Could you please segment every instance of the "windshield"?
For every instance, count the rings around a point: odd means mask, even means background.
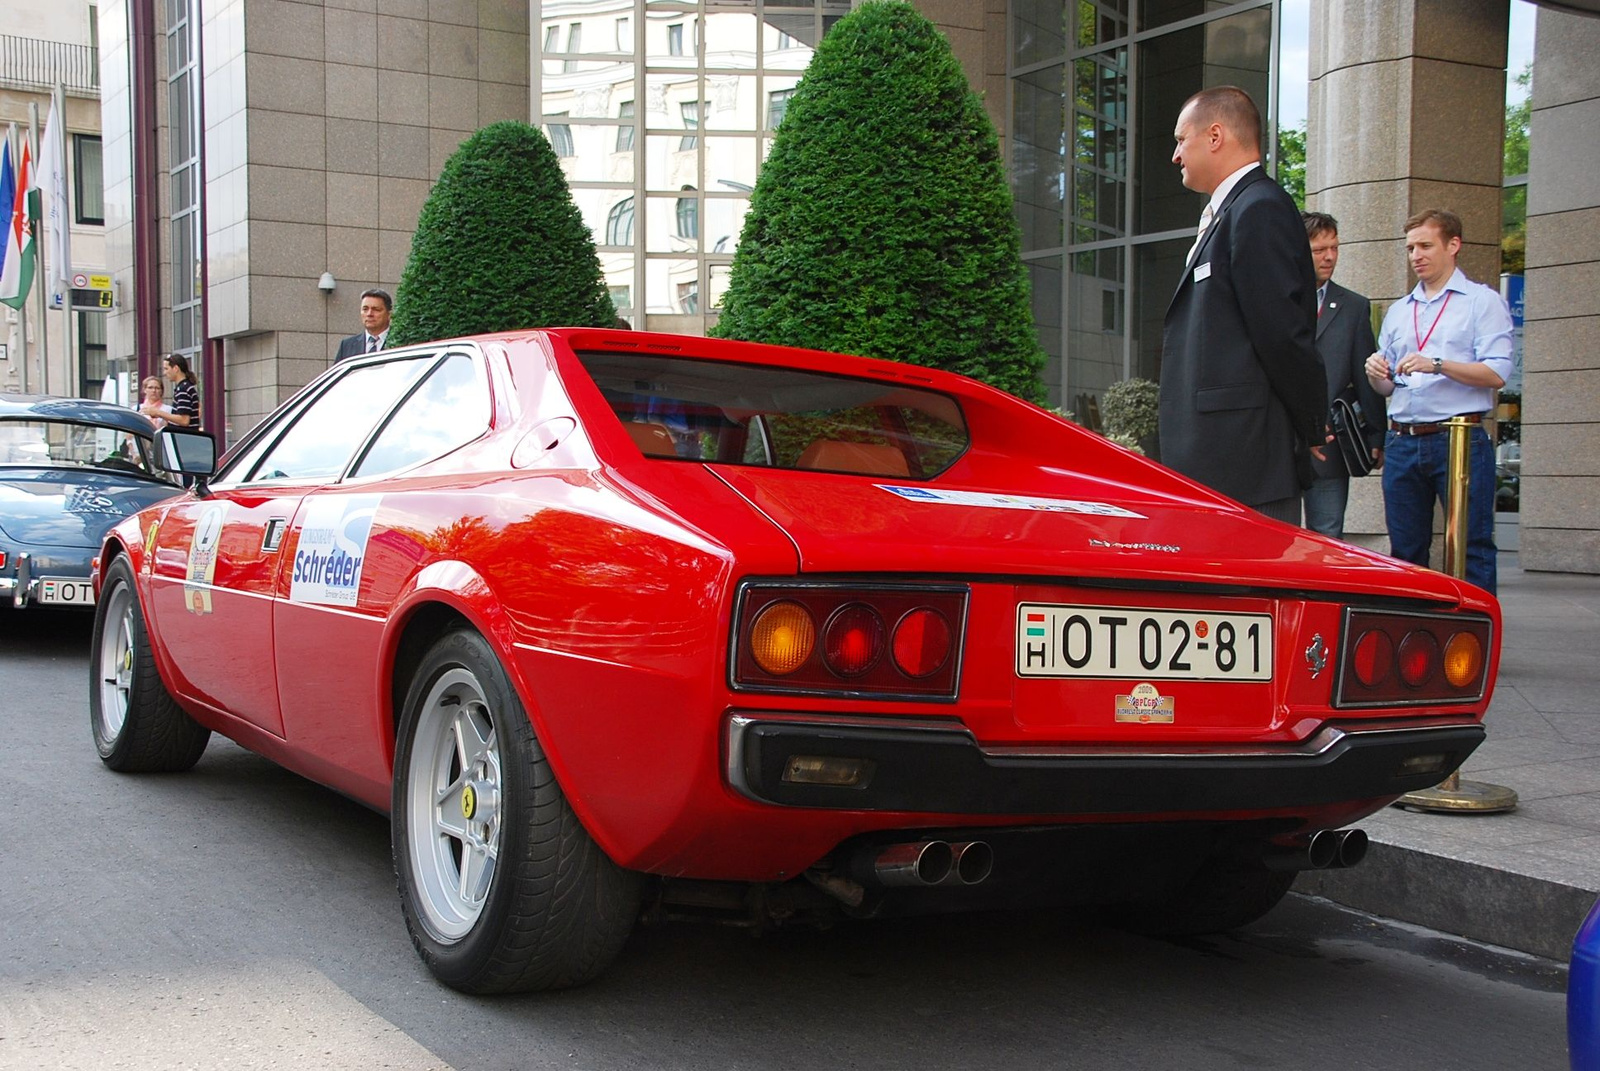
[[[583,353],[578,356],[641,451],[650,457],[921,479],[933,477],[950,465],[969,445],[966,426],[958,401],[946,395],[892,383],[788,369],[632,353]]]
[[[133,472],[159,479],[166,478],[152,465],[150,440],[144,436],[105,426],[42,420],[0,420],[0,465],[74,468],[124,473]]]

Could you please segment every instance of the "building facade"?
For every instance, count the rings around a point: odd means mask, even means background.
[[[715,321],[751,188],[814,47],[851,5],[847,0],[389,0],[376,4],[284,0],[101,0],[108,268],[133,284],[110,319],[109,352],[141,363],[165,349],[192,353],[200,366],[211,428],[232,440],[326,365],[339,337],[356,330],[359,291],[398,283],[420,207],[445,159],[468,133],[499,118],[538,123],[559,155],[620,313],[635,327],[701,334]],[[1487,281],[1498,275],[1498,215],[1508,0],[1439,5],[1413,0],[915,0],[945,33],[1003,137],[1052,399],[1092,425],[1100,392],[1126,377],[1161,377],[1160,326],[1200,205],[1170,164],[1172,125],[1182,100],[1207,84],[1239,83],[1264,103],[1266,167],[1277,173],[1281,132],[1305,129],[1307,202],[1342,219],[1341,280],[1384,304],[1408,290],[1400,224],[1416,208],[1445,202],[1468,220],[1467,271]],[[1593,257],[1574,242],[1596,210],[1581,138],[1546,139],[1539,131],[1587,118],[1595,97],[1584,65],[1596,20],[1568,12],[1543,11],[1536,55],[1534,164],[1530,170],[1524,565],[1600,572],[1600,475],[1555,447],[1600,425],[1593,319],[1540,296],[1593,272]],[[1372,480],[1352,506],[1352,532],[1381,533]]]
[[[36,276],[37,294],[20,311],[0,306],[0,391],[97,396],[109,370],[106,328],[110,302],[116,299],[105,256],[100,87],[98,62],[98,9],[88,0],[64,3],[41,0],[15,0],[7,5],[6,29],[24,32],[0,34],[0,139],[14,127],[18,135],[11,147],[14,161],[32,124],[35,143],[42,134],[58,92],[65,117],[64,148],[67,188],[65,200],[70,268],[62,273],[56,264],[42,263]],[[42,231],[36,247],[48,257]],[[73,287],[74,275],[82,276],[81,286]],[[4,205],[3,214],[9,219],[11,205]]]

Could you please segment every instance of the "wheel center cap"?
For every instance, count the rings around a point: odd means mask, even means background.
[[[461,806],[463,817],[470,821],[474,816],[477,810],[477,793],[472,785],[468,784],[463,787],[461,798]]]

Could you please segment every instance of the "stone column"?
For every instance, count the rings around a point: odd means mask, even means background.
[[[1465,239],[1459,265],[1473,279],[1497,286],[1498,275],[1509,0],[1312,0],[1306,185],[1308,207],[1334,215],[1340,223],[1341,255],[1335,281],[1370,297],[1381,310],[1416,284],[1407,266],[1402,229],[1407,216],[1425,207],[1447,207],[1463,217]],[[1386,551],[1380,481],[1376,476],[1352,481],[1346,538]]]
[[[1600,145],[1593,133],[1600,121],[1600,70],[1593,60],[1600,51],[1600,18],[1573,15],[1544,7],[1537,15],[1529,177],[1523,396],[1520,565],[1528,569],[1600,573],[1600,302],[1600,180]]]

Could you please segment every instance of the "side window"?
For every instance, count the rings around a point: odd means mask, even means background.
[[[434,362],[431,354],[352,368],[306,406],[279,439],[268,450],[246,479],[250,481],[319,479],[338,476],[374,426],[405,389]]]
[[[450,354],[394,413],[352,475],[359,476],[380,475],[441,456],[479,436],[487,428],[489,413],[489,393],[480,367],[468,354]]]

